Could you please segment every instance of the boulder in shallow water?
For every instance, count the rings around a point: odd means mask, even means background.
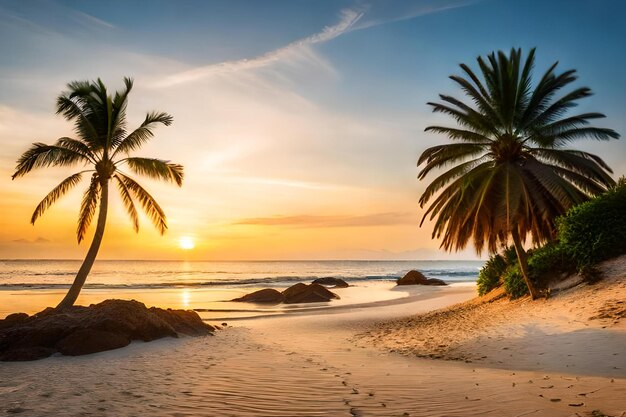
[[[263,289],[232,300],[238,302],[264,303],[271,304],[278,304],[284,301],[284,295],[280,292],[274,289]]]
[[[318,278],[311,282],[314,284],[318,284],[329,287],[338,288],[345,288],[350,286],[347,282],[342,279],[333,277],[325,277],[321,278]]]
[[[427,283],[421,284],[424,285],[443,286],[448,285],[446,282],[440,279],[434,278],[428,278],[426,282]]]
[[[397,285],[432,285],[436,286],[447,285],[444,281],[439,279],[433,278],[428,278],[420,272],[415,270],[411,270],[401,278],[397,280]]]
[[[298,283],[282,291],[285,298],[284,303],[302,303],[323,302],[327,302],[333,299],[339,299],[340,297],[323,286],[319,284],[312,284],[308,285],[303,283]]]
[[[80,355],[118,348],[125,346],[133,340],[149,341],[164,337],[177,337],[181,335],[207,335],[212,333],[215,328],[205,323],[194,311],[166,310],[155,308],[148,309],[145,305],[137,301],[107,300],[89,307],[75,306],[61,310],[49,308],[32,316],[12,315],[4,320],[0,320],[0,360],[31,360],[46,357],[56,352],[71,355]]]
[[[333,299],[337,299],[340,297],[321,285],[317,284],[312,284],[308,285],[303,283],[298,283],[286,289],[282,293],[274,289],[263,289],[232,300],[232,301],[243,302],[278,304],[282,302],[289,304],[294,303],[328,302]]]

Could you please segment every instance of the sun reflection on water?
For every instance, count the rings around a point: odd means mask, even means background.
[[[181,302],[183,307],[185,308],[189,308],[190,304],[191,296],[191,294],[189,290],[183,290],[181,293]]]

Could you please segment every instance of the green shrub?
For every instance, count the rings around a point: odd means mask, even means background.
[[[579,269],[596,264],[601,261],[626,253],[626,202],[626,185],[622,181],[616,187],[593,199],[570,209],[565,216],[557,219],[558,234],[561,244],[570,257],[575,260],[576,265]]]
[[[501,279],[507,267],[507,264],[505,258],[499,254],[493,254],[481,269],[478,276],[477,285],[478,292],[481,296],[487,293],[501,285]]]
[[[483,295],[502,285],[504,276],[508,268],[513,265],[517,265],[517,257],[514,246],[511,246],[503,250],[502,254],[495,254],[491,256],[480,271],[477,283],[477,287],[479,295]]]
[[[528,294],[528,289],[520,270],[519,266],[517,263],[508,267],[505,273],[503,278],[504,288],[507,294],[513,299],[521,297]]]
[[[574,272],[575,263],[567,251],[562,244],[555,242],[549,242],[542,247],[529,251],[528,266],[530,278],[537,284],[541,286],[551,275],[567,272]]]
[[[511,245],[504,250],[502,256],[503,256],[505,260],[507,265],[512,265],[517,264],[518,260],[517,258],[517,254],[514,246],[512,245]]]

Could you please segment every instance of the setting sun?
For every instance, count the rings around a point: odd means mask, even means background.
[[[184,250],[190,250],[195,248],[195,242],[193,238],[189,236],[182,236],[181,238],[180,236],[178,243],[180,248]]]

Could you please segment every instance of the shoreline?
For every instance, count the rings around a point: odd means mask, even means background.
[[[366,343],[354,343],[356,338],[375,327],[473,299],[475,289],[471,288],[441,287],[401,303],[390,301],[364,307],[355,306],[253,319],[232,320],[211,338],[164,339],[146,344],[136,342],[123,349],[79,357],[54,357],[30,363],[3,363],[0,367],[0,399],[7,412],[25,410],[27,415],[53,415],[63,411],[78,414],[88,412],[97,415],[150,415],[253,416],[264,415],[287,416],[301,415],[374,416],[459,416],[483,415],[492,416],[588,416],[595,409],[613,417],[625,412],[626,375],[595,375],[582,369],[528,370],[520,357],[510,357],[500,368],[484,362],[447,361],[410,357]],[[507,339],[496,340],[494,346],[506,347]],[[552,353],[559,354],[559,346],[545,346]]]
[[[270,305],[236,302],[230,300],[265,287],[247,286],[233,287],[209,287],[203,288],[182,286],[173,288],[131,289],[111,291],[107,289],[83,289],[76,304],[85,306],[113,298],[137,300],[149,306],[177,309],[191,309],[198,312],[204,320],[230,320],[250,316],[246,313],[253,312],[260,316],[290,314],[307,311],[325,311],[329,309],[343,308],[356,306],[365,307],[373,303],[409,298],[421,294],[428,294],[437,290],[433,287],[420,286],[412,288],[408,287],[397,287],[393,281],[353,281],[348,288],[330,289],[339,295],[341,299],[326,303],[317,303],[282,305]],[[12,313],[23,312],[32,315],[59,302],[66,292],[62,290],[0,290],[0,319]],[[451,283],[451,287],[474,286],[474,283]]]

